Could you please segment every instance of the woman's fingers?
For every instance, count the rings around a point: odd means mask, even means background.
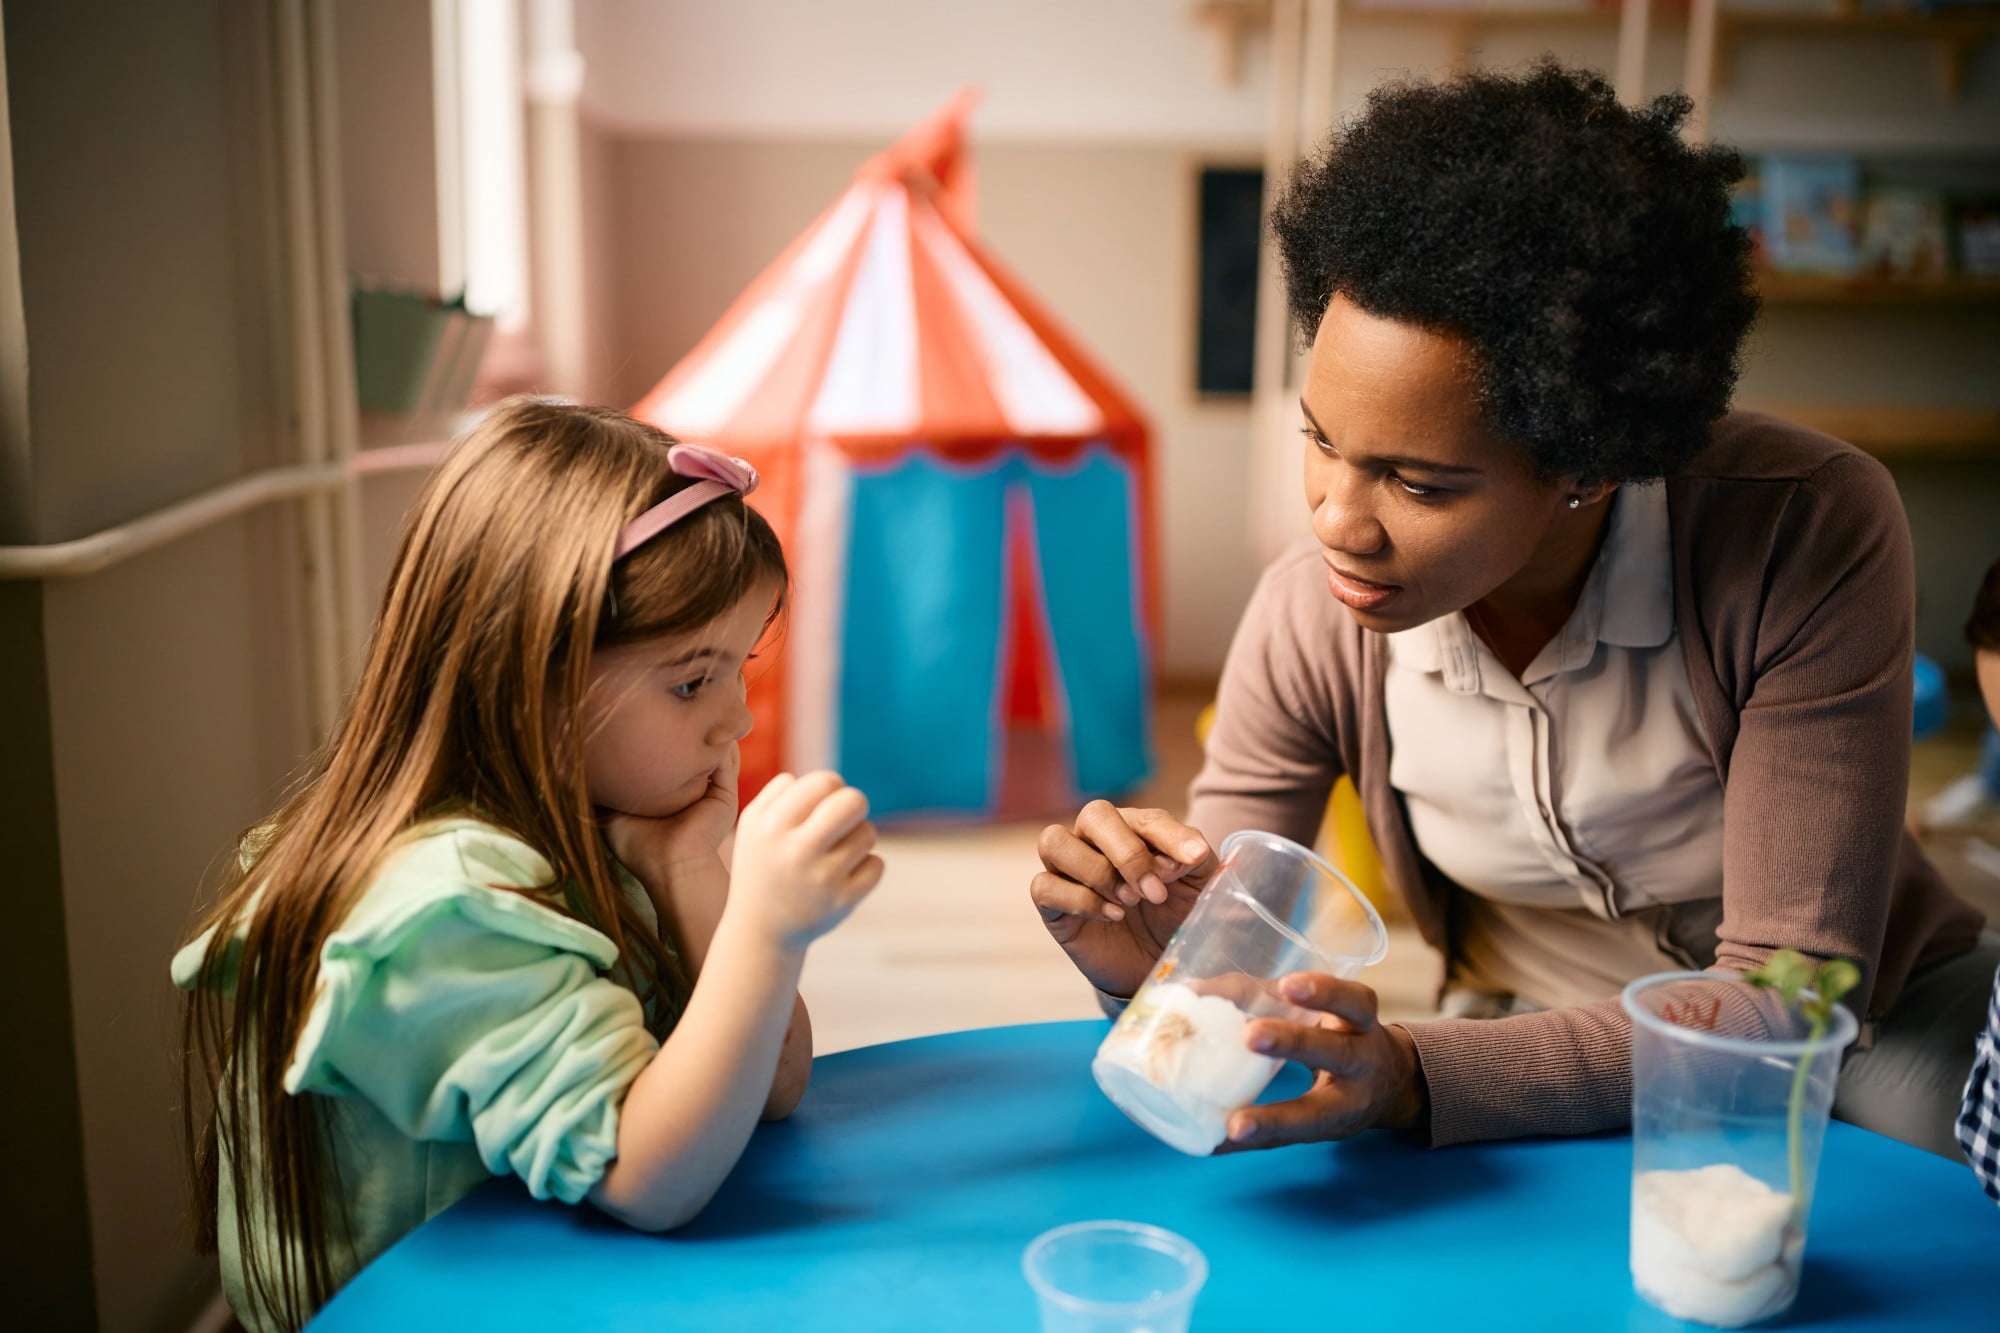
[[[1215,854],[1201,834],[1164,811],[1156,809],[1126,809],[1121,811],[1127,825],[1163,857],[1177,863],[1182,875],[1201,879],[1214,868]]]
[[[1287,1000],[1302,1007],[1331,1015],[1339,1019],[1349,1032],[1367,1032],[1377,1024],[1377,997],[1372,988],[1362,983],[1342,979],[1327,974],[1306,972],[1287,975],[1279,982],[1279,993]]]
[[[1205,885],[1209,870],[1199,870],[1155,852],[1153,860],[1155,872],[1166,884],[1170,897],[1178,896],[1190,899],[1199,895]]]
[[[1096,800],[1085,806],[1074,825],[1074,833],[1091,844],[1111,863],[1125,883],[1153,903],[1165,903],[1167,895],[1165,883],[1155,871],[1152,847],[1128,824],[1125,812],[1103,800]]]
[[[1051,872],[1040,872],[1031,880],[1031,898],[1046,922],[1067,916],[1105,922],[1123,921],[1125,909],[1118,904],[1109,902],[1089,888]]]
[[[1235,1112],[1228,1121],[1228,1137],[1219,1152],[1261,1149],[1342,1138],[1356,1130],[1353,1097],[1337,1083],[1323,1082],[1304,1095],[1293,1100],[1251,1107]]]
[[[1250,1049],[1259,1053],[1344,1077],[1364,1073],[1372,1067],[1377,1057],[1364,1034],[1273,1019],[1259,1019],[1246,1026],[1245,1040]]]
[[[1122,901],[1128,906],[1136,904],[1139,899],[1136,891],[1122,881],[1115,867],[1092,846],[1069,829],[1059,825],[1051,825],[1044,829],[1038,843],[1038,852],[1047,870],[1089,889],[1106,901]]]
[[[1120,809],[1101,799],[1086,805],[1071,828],[1053,824],[1044,830],[1037,848],[1047,870],[1091,891],[1104,900],[1131,909],[1144,900],[1159,906],[1177,893],[1185,897],[1198,893],[1215,863],[1214,855],[1200,835],[1160,810]]]

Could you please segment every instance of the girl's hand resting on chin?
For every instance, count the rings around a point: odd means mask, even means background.
[[[706,790],[693,804],[671,815],[651,819],[620,813],[608,813],[603,822],[607,840],[616,858],[652,890],[674,880],[676,870],[720,860],[721,851],[735,826],[738,814],[740,748],[731,744],[723,763],[710,777]]]

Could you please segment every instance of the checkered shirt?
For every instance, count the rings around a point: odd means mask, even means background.
[[[1995,987],[1989,1010],[1987,1027],[1976,1041],[1975,1056],[1965,1090],[1962,1110],[1957,1123],[1957,1137],[1987,1194],[2000,1203],[2000,972],[1996,972]]]

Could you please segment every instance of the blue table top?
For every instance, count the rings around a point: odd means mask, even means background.
[[[1087,1069],[1104,1024],[1081,1022],[978,1031],[854,1051],[819,1060],[809,1095],[789,1122],[760,1128],[737,1170],[703,1216],[682,1231],[657,1237],[621,1229],[588,1208],[534,1203],[511,1178],[485,1185],[392,1248],[335,1297],[314,1326],[323,1330],[417,1327],[661,1329],[1033,1329],[1036,1304],[1018,1266],[1023,1247],[1044,1229],[1085,1218],[1127,1218],[1171,1228],[1199,1244],[1212,1267],[1193,1319],[1195,1330],[1426,1328],[1642,1330],[1683,1328],[1634,1297],[1627,1269],[1628,1137],[1520,1141],[1428,1151],[1397,1135],[1197,1160],[1156,1144],[1100,1096]],[[1800,1299],[1783,1327],[1898,1330],[2000,1328],[2000,1216],[1965,1167],[1837,1122],[1826,1141]],[[1295,1095],[1305,1078],[1288,1067],[1270,1095]]]

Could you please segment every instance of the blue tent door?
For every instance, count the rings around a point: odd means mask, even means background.
[[[985,813],[993,808],[999,789],[1007,583],[1007,510],[1010,491],[1027,496],[1074,794],[1115,794],[1141,783],[1151,770],[1149,680],[1139,605],[1134,477],[1107,449],[1092,447],[1071,467],[1048,467],[1019,454],[970,469],[915,451],[891,469],[854,472],[852,486],[834,736],[835,764],[882,815],[922,812]]]

